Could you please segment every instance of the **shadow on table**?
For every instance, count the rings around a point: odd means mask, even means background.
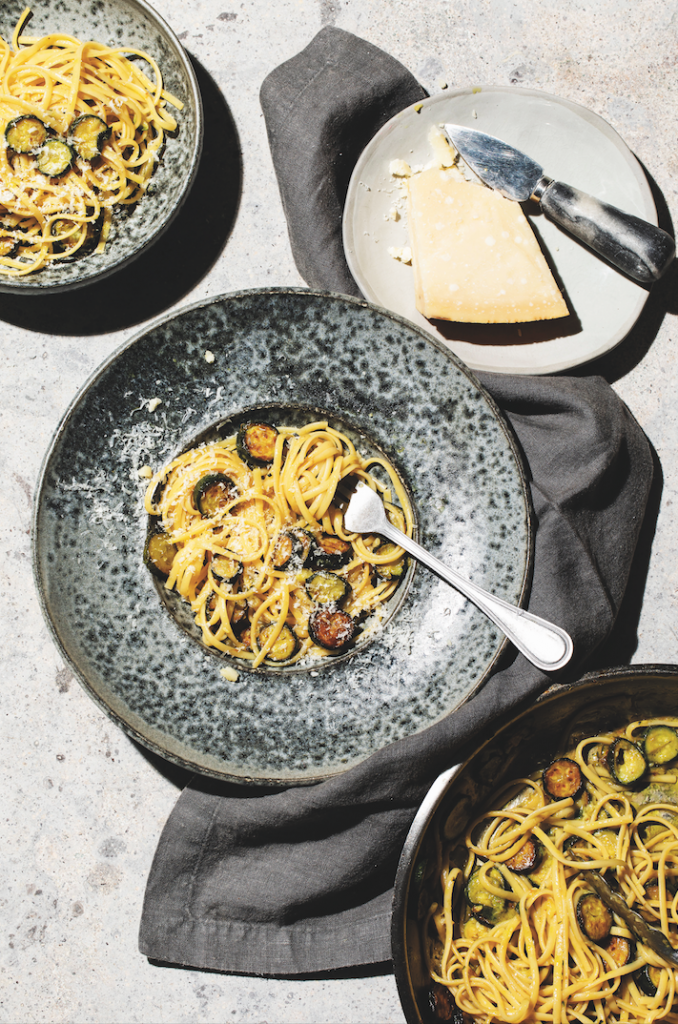
[[[355,979],[391,975],[394,971],[392,960],[337,969],[332,971],[323,971],[314,973],[296,974],[266,975],[267,980],[284,980],[290,982],[297,981]],[[190,971],[205,974],[253,976],[244,972],[224,971],[208,968],[201,968],[176,964],[154,959],[148,957],[148,963],[155,967],[185,971]]]
[[[182,791],[196,775],[194,771],[178,765],[153,752],[137,741],[130,738],[130,741],[142,757],[161,775],[178,789]]]
[[[654,475],[642,528],[639,537],[624,597],[611,634],[595,652],[586,667],[587,671],[629,664],[638,644],[637,631],[644,599],[652,547],[655,534],[663,487],[663,471],[657,454],[652,447]]]
[[[648,299],[638,320],[623,342],[610,352],[597,359],[578,368],[565,371],[568,375],[578,376],[601,375],[610,383],[615,382],[632,370],[646,355],[660,328],[666,314],[678,314],[678,261],[674,261],[662,278],[652,286]],[[669,210],[661,190],[647,170],[641,163],[651,189],[657,212],[659,226],[674,237],[674,229]]]
[[[26,329],[53,335],[86,335],[113,332],[156,317],[183,297],[206,275],[222,251],[235,224],[242,188],[242,156],[235,122],[218,86],[196,58],[191,56],[203,100],[205,130],[202,154],[193,186],[177,216],[160,238],[137,258],[107,278],[63,293],[25,296],[10,294],[0,296],[0,319]]]

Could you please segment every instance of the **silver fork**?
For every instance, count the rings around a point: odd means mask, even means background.
[[[404,549],[470,600],[495,623],[530,662],[542,670],[551,672],[560,669],[570,660],[573,650],[572,640],[564,629],[492,595],[445,565],[388,521],[381,497],[366,484],[360,481],[351,497],[344,518],[345,530],[354,533],[378,533]]]

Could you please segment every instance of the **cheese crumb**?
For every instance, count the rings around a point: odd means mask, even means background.
[[[385,214],[385,219],[390,220],[396,222],[400,219],[400,214],[398,210],[394,205],[389,210],[387,214]]]
[[[444,132],[434,124],[429,132],[428,137],[428,141],[432,148],[434,156],[433,164],[431,165],[442,169],[449,169],[456,165],[458,158],[458,154],[455,148],[452,146]]]
[[[409,177],[412,172],[409,164],[404,159],[395,159],[390,162],[389,169],[391,175],[395,177]]]
[[[211,364],[215,362],[215,357],[214,353],[209,350],[205,350],[204,357],[206,362]]]
[[[405,264],[411,264],[412,258],[411,247],[389,247],[388,254],[394,259]]]
[[[162,404],[162,399],[156,397],[148,401],[148,411],[152,413]]]
[[[239,674],[234,668],[226,667],[220,670],[221,676],[228,681],[232,682],[236,682],[239,678]]]
[[[149,479],[153,476],[153,472],[152,467],[148,465],[144,465],[137,470],[139,478]]]

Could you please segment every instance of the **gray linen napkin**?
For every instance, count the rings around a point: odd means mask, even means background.
[[[518,655],[490,679],[480,692],[453,715],[423,732],[386,747],[352,770],[317,786],[269,792],[222,785],[196,777],[184,791],[164,828],[148,881],[139,940],[140,950],[154,960],[212,969],[271,975],[310,973],[390,959],[389,925],[392,882],[400,850],[416,809],[435,777],[548,687],[551,680]],[[653,463],[649,443],[631,414],[602,378],[531,378],[484,374],[481,379],[511,422],[528,463],[537,525],[534,573],[529,609],[567,627],[576,642],[571,678],[611,630],[625,590],[651,484]],[[339,29],[324,29],[300,55],[274,71],[262,86],[262,100],[296,260],[310,285],[357,294],[341,253],[340,214],[350,167],[331,147],[350,143],[351,108],[360,112],[360,130],[349,156],[354,161],[367,138],[394,111],[421,97],[421,89],[401,65],[377,49]]]
[[[288,226],[293,257],[300,274],[311,287],[362,297],[347,265],[342,244],[342,211],[351,173],[362,150],[378,129],[400,110],[428,95],[405,68],[392,57],[365,41],[340,29],[326,26],[299,55],[271,72],[262,85],[261,98],[272,156]]]

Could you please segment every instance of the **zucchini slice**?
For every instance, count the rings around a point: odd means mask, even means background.
[[[193,492],[193,499],[195,507],[201,514],[203,518],[209,518],[228,505],[237,495],[237,489],[235,484],[228,476],[218,473],[210,473],[200,478],[195,485]]]
[[[577,901],[576,914],[580,926],[585,935],[595,943],[602,943],[609,936],[613,921],[611,912],[599,896],[594,893],[586,893]]]
[[[648,728],[643,743],[644,754],[648,762],[655,765],[664,765],[678,757],[678,734],[675,729],[664,725],[659,725]]]
[[[586,753],[586,760],[587,764],[605,769],[608,769],[610,744],[596,743],[588,747]]]
[[[639,971],[634,974],[634,978],[639,989],[647,996],[652,997],[656,995],[660,984],[662,969],[645,964]]]
[[[426,994],[426,1002],[429,1013],[427,1018],[434,1022],[441,1021],[450,1022],[450,1024],[464,1024],[465,1016],[457,1005],[452,994],[448,988],[438,983],[433,983]]]
[[[343,611],[326,607],[321,607],[313,612],[309,618],[308,625],[309,635],[313,642],[330,651],[340,651],[353,641],[357,631],[357,624],[353,618]]]
[[[643,843],[646,843],[659,835],[667,833],[668,829],[668,825],[664,825],[659,822],[651,821],[641,827],[640,832]]]
[[[251,625],[248,619],[236,632],[237,638],[246,650],[251,650]]]
[[[0,258],[13,258],[17,253],[19,246],[19,244],[17,240],[9,236],[0,236]]]
[[[382,579],[387,580],[400,580],[405,574],[408,564],[408,558],[403,555],[394,561],[388,563],[375,565],[374,567],[378,576]],[[397,551],[397,545],[387,542],[379,547],[376,553],[381,556]]]
[[[144,551],[144,561],[149,570],[160,579],[167,579],[172,567],[173,562],[178,550],[168,535],[164,530],[158,529],[151,533],[147,539]]]
[[[69,134],[69,140],[78,156],[89,162],[93,160],[99,155],[106,140],[110,137],[111,129],[102,119],[95,115],[87,114],[78,118],[72,123]]]
[[[542,780],[545,791],[553,799],[558,800],[570,797],[575,799],[582,793],[585,783],[585,779],[577,763],[570,759],[563,757],[555,760],[543,771]]]
[[[81,226],[73,221],[64,218],[60,218],[52,223],[51,234],[56,238],[52,244],[53,252],[67,252],[75,247],[80,240],[81,234]],[[87,225],[87,233],[92,225]],[[83,247],[81,245],[80,250],[82,254]]]
[[[622,786],[632,786],[638,784],[645,775],[648,769],[648,763],[640,747],[623,737],[619,737],[613,743],[610,750],[610,770],[614,779]]]
[[[5,136],[8,146],[17,153],[26,154],[37,152],[46,141],[49,134],[47,126],[35,115],[20,115],[9,122],[5,130]]]
[[[287,661],[295,654],[298,647],[298,642],[296,637],[288,625],[283,625],[279,635],[266,655],[267,659],[272,661],[279,662]],[[260,649],[263,647],[267,640],[276,628],[275,624],[271,624],[263,629],[258,636],[258,644]]]
[[[275,542],[272,558],[273,568],[280,570],[294,569],[298,570],[304,567],[312,544],[312,535],[307,531],[300,528],[280,532]]]
[[[217,594],[211,591],[205,602],[205,616],[208,624],[215,612],[217,607]],[[218,632],[221,625],[219,618],[218,620],[210,625],[209,626],[210,631],[214,634]]]
[[[617,966],[622,967],[631,962],[634,956],[634,944],[629,938],[615,935],[610,937],[605,947]]]
[[[582,860],[600,859],[600,852],[588,841],[577,835],[571,835],[565,841],[563,845],[563,852],[567,858],[571,860],[575,863]]]
[[[274,457],[276,441],[279,431],[269,423],[261,422],[248,422],[241,425],[237,433],[236,446],[238,454],[249,466],[260,467],[265,467],[271,464]]]
[[[36,159],[37,170],[49,177],[61,177],[71,169],[74,158],[74,153],[70,146],[62,140],[55,138],[48,138],[37,152]]]
[[[506,913],[509,901],[508,893],[506,898],[500,896],[487,888],[487,881],[498,889],[506,890],[506,883],[500,870],[496,867],[492,867],[485,873],[486,880],[479,867],[472,873],[466,885],[465,894],[472,915],[482,923],[490,927],[498,923]]]
[[[659,903],[660,897],[660,886],[656,877],[647,881],[644,886],[644,894],[647,901]],[[668,898],[670,902],[677,892],[678,880],[671,876],[666,876],[665,886]]]
[[[593,836],[602,846],[608,858],[613,859],[617,857],[617,833],[612,829],[604,829],[598,829],[593,832]],[[598,857],[601,855],[597,853],[593,856]]]
[[[311,565],[315,568],[334,570],[346,565],[351,560],[353,548],[351,544],[333,535],[322,533],[313,536],[313,541],[310,554]]]
[[[210,561],[210,568],[213,576],[222,583],[230,583],[235,580],[242,570],[242,563],[235,557],[222,554],[213,554]]]
[[[537,838],[530,834],[526,841],[513,857],[506,861],[505,866],[515,873],[520,874],[526,874],[534,870],[540,862],[543,854],[543,847],[541,843]]]
[[[230,618],[231,626],[236,633],[245,628],[248,622],[247,617],[248,608],[246,600],[241,602],[232,602],[232,609]]]
[[[306,581],[305,588],[308,595],[314,603],[322,605],[338,605],[349,593],[351,588],[347,581],[332,572],[322,570],[315,573]]]

